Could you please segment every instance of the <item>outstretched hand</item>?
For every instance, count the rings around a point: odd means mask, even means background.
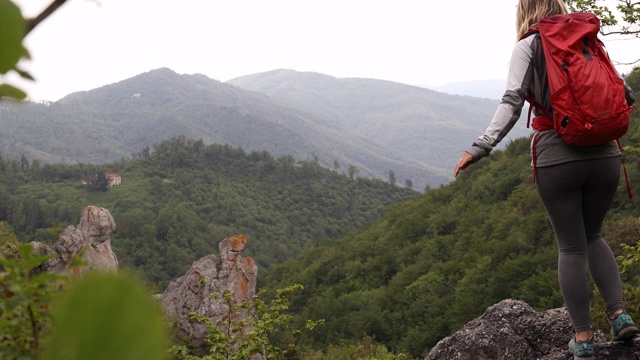
[[[465,169],[466,168],[473,163],[473,158],[470,153],[464,152],[463,154],[456,164],[456,166],[453,173],[454,177],[457,177],[461,170]]]

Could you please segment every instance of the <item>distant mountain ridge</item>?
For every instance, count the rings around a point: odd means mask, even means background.
[[[0,124],[5,135],[0,140],[0,151],[4,156],[15,157],[24,156],[47,162],[107,162],[134,155],[152,144],[180,135],[210,143],[227,144],[249,150],[267,150],[275,156],[288,154],[299,160],[312,159],[329,168],[338,167],[343,171],[352,166],[358,169],[360,176],[384,178],[392,171],[400,184],[409,179],[417,190],[451,181],[450,171],[453,161],[487,125],[497,103],[491,100],[451,95],[408,85],[372,79],[339,79],[320,74],[281,70],[245,76],[223,83],[200,74],[180,75],[167,68],[161,68],[112,84],[88,91],[73,93],[50,105],[32,103],[22,104],[6,103],[0,105]]]
[[[268,72],[244,76],[229,80],[228,83],[247,89],[263,93],[274,99],[295,107],[322,114],[355,132],[387,147],[407,155],[413,159],[434,166],[448,175],[459,155],[484,131],[494,113],[499,101],[443,93],[420,87],[373,79],[349,78],[340,79],[317,73],[280,69]],[[514,139],[530,134],[524,125],[513,129],[509,138]]]
[[[471,96],[481,98],[500,100],[505,92],[506,83],[506,79],[494,79],[490,80],[485,80],[469,81],[450,83],[435,87],[431,86],[423,86],[433,90],[450,94]]]

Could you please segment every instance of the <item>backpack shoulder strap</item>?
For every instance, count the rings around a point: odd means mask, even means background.
[[[539,29],[537,24],[535,24],[530,27],[530,28],[525,34],[521,36],[519,40],[521,40],[525,38],[534,34],[539,33]]]

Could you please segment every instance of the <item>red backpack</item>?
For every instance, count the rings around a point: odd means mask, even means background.
[[[528,100],[531,105],[551,119],[551,123],[542,118],[534,119],[533,129],[546,130],[554,128],[568,144],[579,146],[589,146],[600,145],[618,139],[626,133],[629,125],[629,113],[634,108],[627,104],[623,80],[619,78],[605,50],[604,45],[597,37],[600,27],[600,21],[596,15],[582,12],[565,15],[556,15],[541,19],[525,36],[539,32],[546,62],[547,74],[550,92],[550,101],[553,111],[551,117],[547,110],[535,101],[532,95]]]
[[[591,146],[600,145],[616,140],[621,150],[619,139],[628,131],[630,112],[633,108],[626,102],[624,82],[618,75],[607,54],[603,44],[597,37],[600,27],[600,21],[597,16],[591,13],[582,12],[563,15],[557,15],[543,18],[525,34],[523,38],[535,33],[540,34],[546,65],[552,113],[535,101],[535,97],[531,93],[527,99],[530,104],[529,121],[533,107],[545,115],[534,118],[533,128],[538,131],[555,129],[566,143],[578,146]],[[624,174],[627,184],[627,191],[630,198],[632,194],[626,170],[623,163]],[[535,180],[535,138],[533,144],[534,182]]]

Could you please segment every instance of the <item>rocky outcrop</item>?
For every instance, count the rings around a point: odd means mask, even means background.
[[[160,297],[161,304],[166,314],[173,318],[179,335],[187,337],[196,346],[201,345],[208,331],[205,325],[192,320],[189,314],[194,313],[206,316],[211,319],[212,324],[217,324],[217,320],[224,320],[219,326],[223,326],[230,320],[234,320],[245,317],[248,313],[229,314],[229,308],[222,296],[224,290],[228,290],[236,303],[251,300],[255,294],[257,278],[257,264],[249,257],[242,257],[241,253],[246,245],[246,238],[239,235],[223,240],[219,245],[220,255],[209,255],[195,261],[185,275],[170,283],[164,293]],[[220,296],[211,296],[216,294]]]
[[[443,339],[431,350],[425,360],[509,360],[513,359],[524,360],[565,360],[571,358],[566,346],[573,333],[568,314],[564,308],[537,312],[524,302],[508,299],[489,307],[482,316],[469,322],[460,330],[451,336]],[[640,339],[636,338],[625,342],[609,342],[601,331],[596,331],[596,359],[619,360],[640,360]]]
[[[110,236],[116,227],[113,217],[107,209],[94,206],[87,206],[82,210],[78,227],[69,226],[62,231],[56,244],[52,246],[36,242],[32,242],[35,252],[42,255],[56,255],[55,257],[46,261],[42,266],[42,270],[57,273],[70,273],[77,274],[94,269],[116,271],[118,266],[117,256],[112,252]],[[85,264],[80,266],[69,267],[75,256],[80,255]]]

